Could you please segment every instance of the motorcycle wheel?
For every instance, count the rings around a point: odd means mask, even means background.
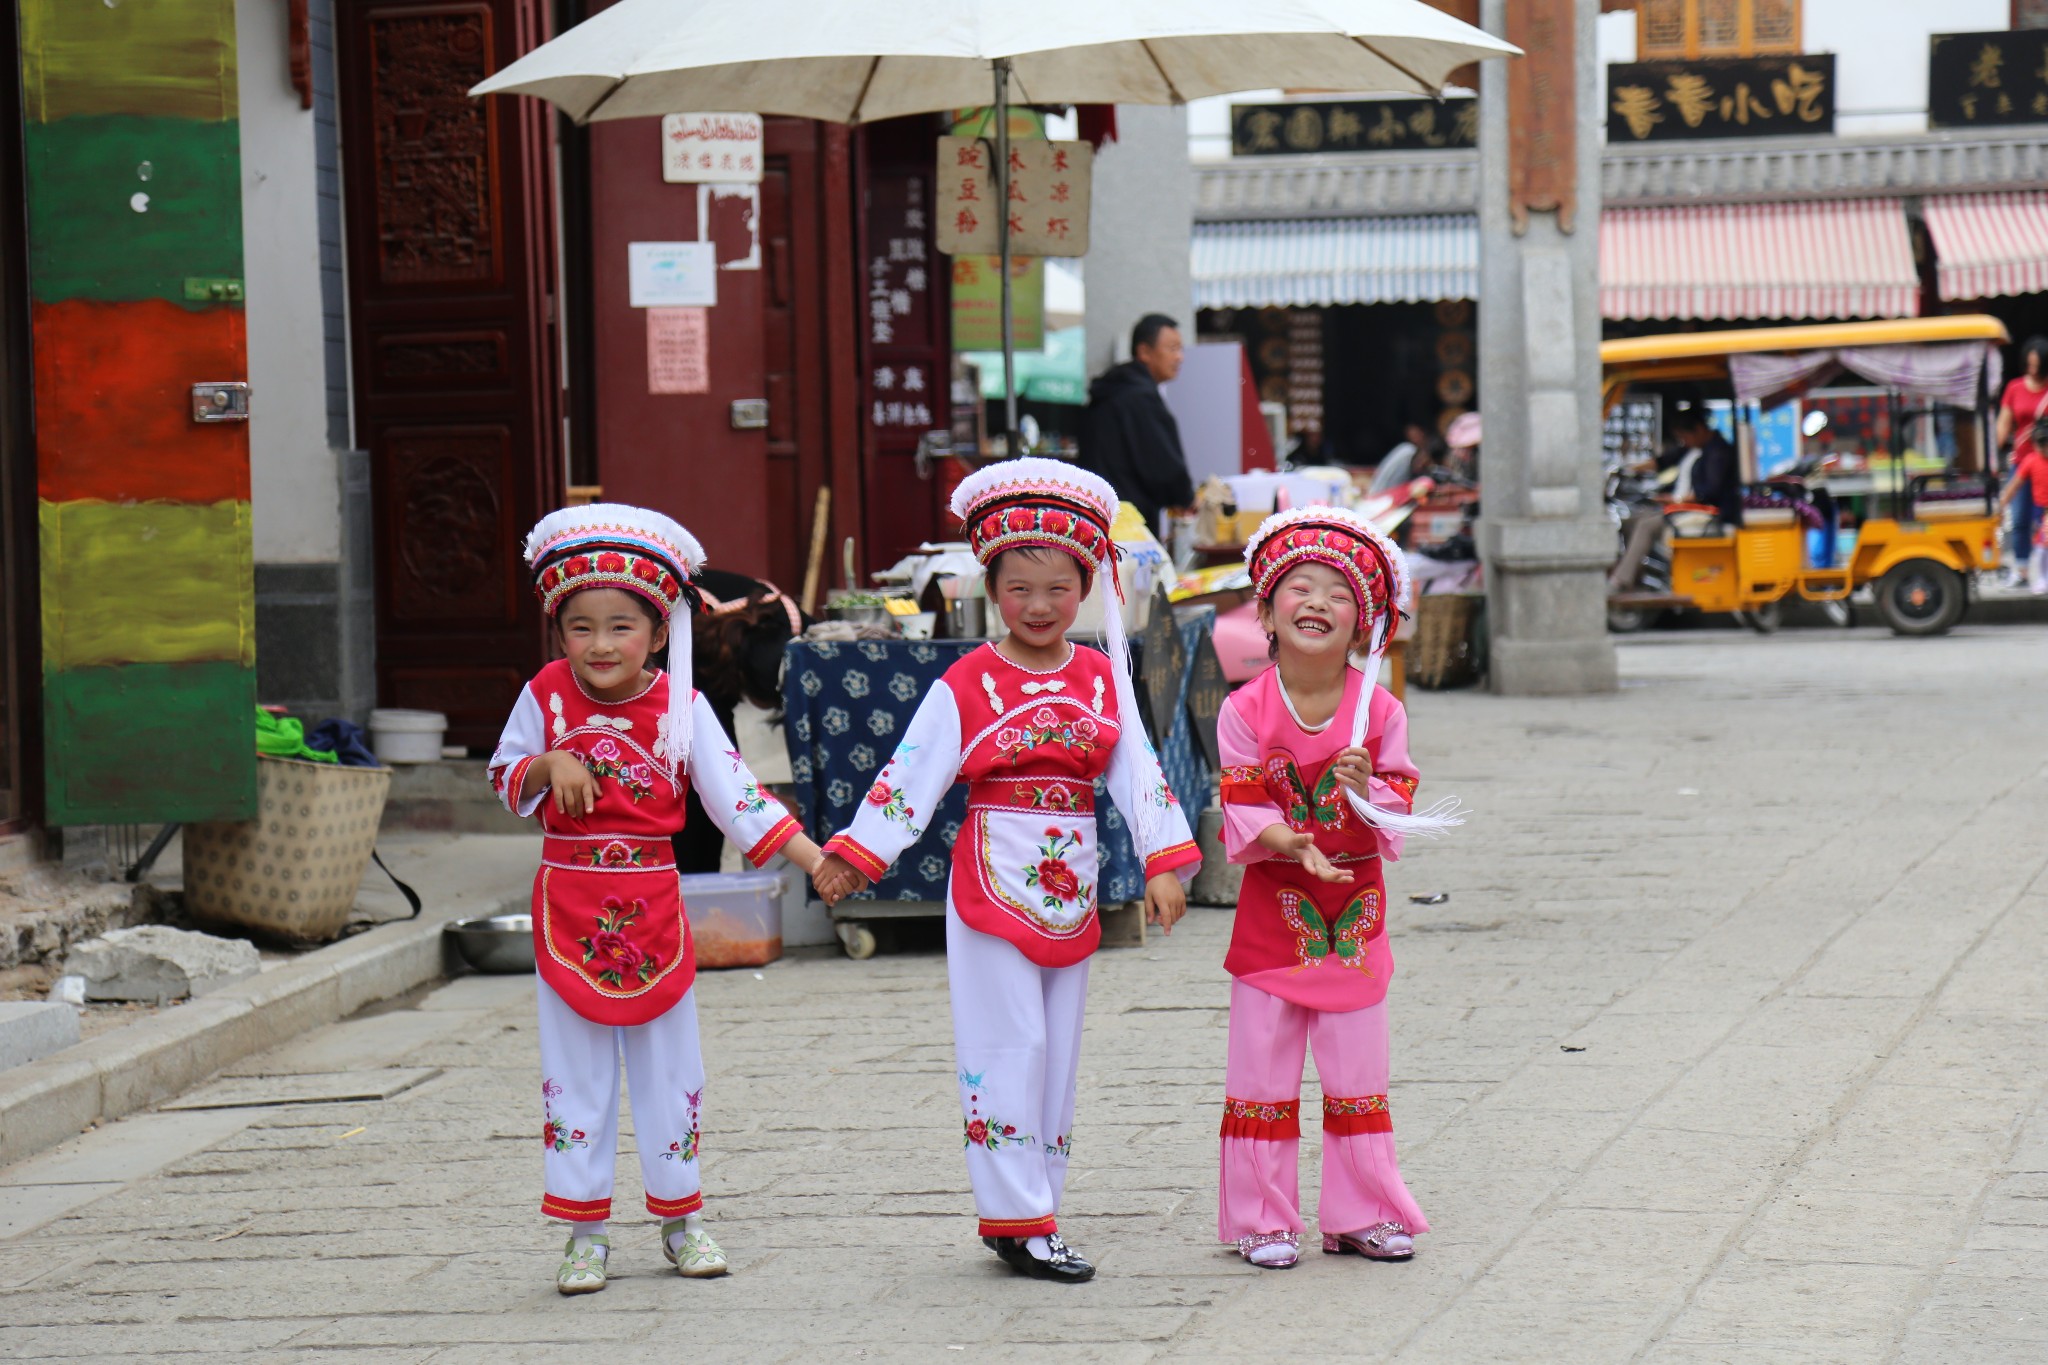
[[[1650,613],[1644,609],[1640,608],[1610,606],[1607,610],[1607,628],[1611,634],[1632,634],[1641,632],[1648,625]]]

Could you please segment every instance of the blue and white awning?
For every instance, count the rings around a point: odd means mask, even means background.
[[[1369,304],[1477,298],[1479,249],[1476,214],[1447,214],[1401,217],[1206,222],[1194,224],[1192,245],[1193,277],[1197,306],[1205,308]]]

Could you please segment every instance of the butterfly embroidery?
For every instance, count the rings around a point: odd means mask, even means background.
[[[963,1068],[959,1070],[959,1078],[962,1083],[968,1086],[978,1088],[982,1086],[986,1073],[971,1073]]]
[[[1278,902],[1284,919],[1297,936],[1297,956],[1302,968],[1323,964],[1333,953],[1340,965],[1356,967],[1370,975],[1374,974],[1365,966],[1366,944],[1380,929],[1383,911],[1378,890],[1366,890],[1351,899],[1332,927],[1309,896],[1292,888],[1279,891]]]
[[[1295,762],[1283,753],[1268,757],[1266,768],[1268,785],[1285,797],[1285,820],[1291,829],[1302,831],[1309,829],[1311,822],[1326,830],[1337,830],[1343,826],[1345,817],[1344,792],[1336,777],[1334,763],[1327,765],[1311,793]]]

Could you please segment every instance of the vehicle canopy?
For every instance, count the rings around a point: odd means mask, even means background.
[[[1610,410],[1632,384],[1729,382],[1738,402],[1759,401],[1766,406],[1847,370],[1904,394],[1970,409],[1995,399],[2002,375],[1999,347],[2011,340],[2002,321],[1987,314],[1960,315],[1669,334],[1615,339],[1602,342],[1603,410]]]

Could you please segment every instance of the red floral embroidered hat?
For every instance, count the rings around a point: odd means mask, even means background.
[[[1079,560],[1088,579],[1107,565],[1119,599],[1122,594],[1114,569],[1115,549],[1110,532],[1119,505],[1114,489],[1099,476],[1062,461],[1039,457],[1023,457],[990,464],[963,479],[953,495],[950,510],[964,522],[968,540],[978,560],[986,566],[996,555],[1013,548],[1036,546],[1060,550]]]
[[[1358,602],[1357,626],[1374,656],[1384,652],[1397,616],[1405,615],[1410,589],[1406,562],[1398,548],[1364,516],[1339,507],[1309,506],[1275,514],[1262,523],[1247,544],[1246,557],[1257,599],[1263,603],[1291,569],[1305,562],[1321,563],[1339,570],[1350,582]]]
[[[693,703],[691,617],[699,599],[690,579],[704,566],[701,544],[673,519],[654,511],[622,504],[599,503],[561,509],[544,517],[527,536],[523,553],[536,578],[536,592],[548,617],[554,617],[573,593],[592,588],[619,588],[646,600],[669,626],[670,699],[653,751],[680,769],[689,754]]]

